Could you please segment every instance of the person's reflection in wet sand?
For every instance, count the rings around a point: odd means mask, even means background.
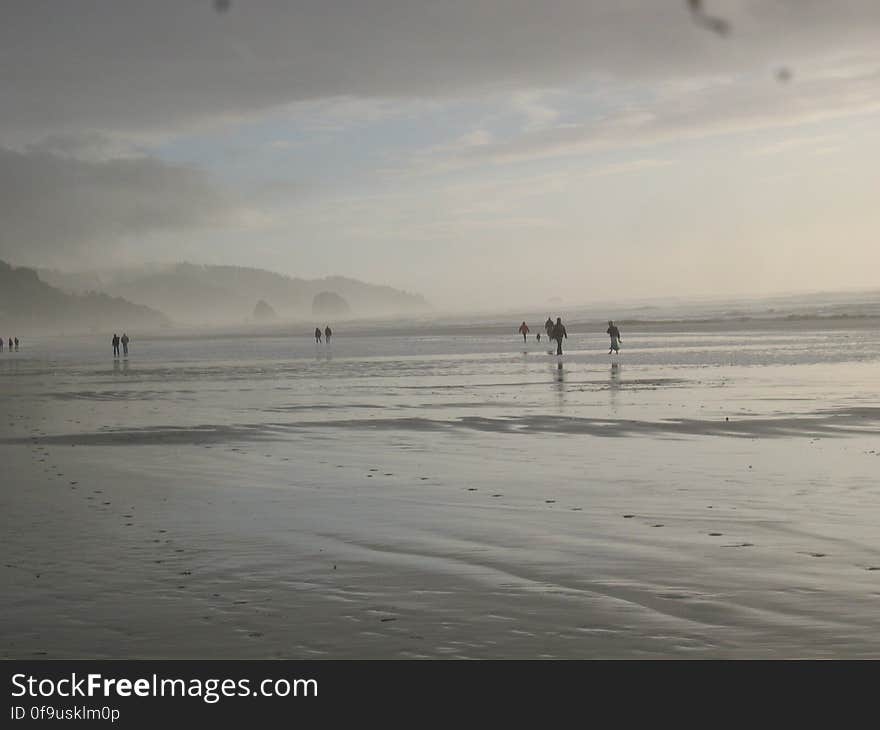
[[[123,374],[128,374],[129,372],[129,363],[128,359],[124,359],[123,362],[122,368]]]
[[[560,410],[564,410],[565,400],[565,372],[563,366],[563,362],[559,361],[556,365],[554,373],[554,385],[557,395],[557,404]]]
[[[616,412],[618,403],[618,395],[621,388],[621,368],[620,364],[616,362],[612,362],[610,370],[610,379],[609,383],[610,403],[611,409]]]
[[[120,371],[120,362],[118,358],[114,357],[113,364],[113,369],[114,373],[119,373]]]

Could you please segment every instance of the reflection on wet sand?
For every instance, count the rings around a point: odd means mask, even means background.
[[[565,405],[565,373],[562,360],[557,363],[554,373],[554,383],[557,400],[557,406],[559,410],[563,410]]]
[[[609,388],[610,398],[610,405],[613,412],[616,412],[619,392],[621,388],[621,368],[618,362],[612,362],[610,370]]]

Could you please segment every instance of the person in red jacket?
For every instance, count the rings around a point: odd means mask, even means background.
[[[525,343],[527,339],[527,335],[530,331],[528,326],[524,320],[517,331],[522,334],[524,343]]]

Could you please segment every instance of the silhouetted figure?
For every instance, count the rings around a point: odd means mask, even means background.
[[[320,328],[316,326],[315,333],[315,338],[316,344],[317,344],[321,343],[322,339],[322,333]]]
[[[124,356],[128,356],[128,346],[130,339],[125,332],[122,334],[121,341]]]
[[[525,321],[523,321],[518,330],[522,334],[524,343],[525,343],[527,339],[527,334],[531,331]]]
[[[553,326],[551,337],[552,340],[556,340],[557,344],[557,355],[563,355],[562,346],[562,340],[563,338],[567,339],[567,332],[565,327],[562,323],[561,318],[557,318],[556,322]]]
[[[326,343],[329,344],[332,335],[332,331],[328,324],[326,327],[324,332],[325,338]]]
[[[8,340],[8,347],[9,351],[13,351],[13,347],[14,347],[13,343],[13,339],[10,337]]]
[[[554,325],[552,318],[548,317],[544,325],[545,331],[548,337],[552,339],[552,333]]]
[[[15,350],[16,352],[19,351],[19,340],[16,336],[14,339]]]
[[[119,352],[120,338],[115,332],[111,341],[112,342],[114,358],[119,356]]]
[[[541,341],[541,334],[539,331],[536,335],[536,339],[538,343],[539,342]]]
[[[3,351],[4,341],[2,337],[0,337],[0,352],[2,352]]]
[[[619,350],[621,338],[618,327],[612,321],[608,321],[608,327],[606,332],[610,337],[610,344],[609,355],[613,352],[619,353]]]

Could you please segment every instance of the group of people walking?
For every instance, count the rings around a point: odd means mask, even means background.
[[[562,355],[562,340],[567,338],[567,331],[559,316],[555,322],[549,316],[544,325],[544,330],[548,338],[557,343],[557,355]],[[609,354],[613,353],[619,353],[621,338],[619,329],[613,322],[609,320],[606,332],[610,337],[610,345]],[[517,331],[522,335],[524,343],[527,341],[527,336],[531,331],[526,322],[524,320]],[[541,332],[536,333],[536,341],[541,342]]]
[[[8,340],[8,352],[19,351],[19,341],[18,337],[10,337]],[[2,337],[0,337],[0,352],[2,352],[4,348],[4,341]]]
[[[115,358],[120,356],[120,346],[121,344],[123,356],[127,357],[129,353],[128,348],[130,340],[129,336],[125,333],[120,337],[115,332],[112,338],[113,353]]]
[[[323,332],[323,336],[327,344],[329,344],[332,335],[332,331],[328,324],[325,328]],[[316,344],[322,343],[322,332],[320,327],[316,327],[315,332],[315,338]]]

